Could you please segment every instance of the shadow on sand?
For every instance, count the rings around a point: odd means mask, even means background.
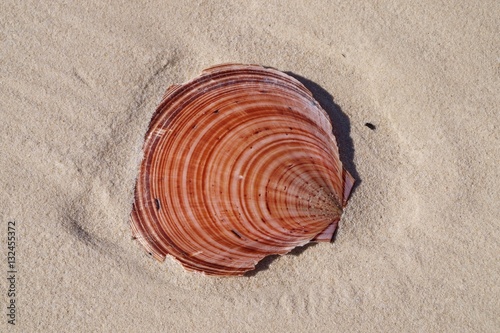
[[[312,93],[314,98],[318,101],[322,108],[326,111],[329,116],[333,126],[333,131],[336,138],[339,149],[340,159],[345,169],[353,176],[356,181],[352,190],[351,195],[355,192],[356,188],[361,184],[361,180],[356,170],[354,163],[354,155],[355,151],[353,142],[350,136],[351,127],[349,119],[346,114],[342,112],[341,108],[335,103],[332,96],[327,91],[317,84],[292,72],[287,72],[285,73],[293,77],[303,84]]]

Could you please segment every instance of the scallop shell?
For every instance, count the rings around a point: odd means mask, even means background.
[[[311,241],[330,241],[340,219],[355,180],[343,169],[329,117],[305,87],[295,79],[277,70],[255,65],[226,64],[209,68],[198,77],[185,84],[172,86],[167,90],[149,125],[143,149],[144,155],[136,185],[131,224],[133,235],[153,257],[162,262],[169,253],[187,269],[211,275],[240,275],[254,268],[258,261],[271,254],[284,254]]]

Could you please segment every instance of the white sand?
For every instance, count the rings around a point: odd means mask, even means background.
[[[2,1],[0,5],[0,170],[1,272],[7,273],[7,222],[15,219],[17,231],[16,327],[7,324],[7,279],[0,279],[1,332],[309,332],[498,332],[500,325],[500,114],[500,3],[496,1],[457,1],[448,6],[427,0],[408,6],[406,1],[391,0],[372,5],[361,2],[303,1],[236,1],[224,4],[217,1],[123,1],[102,5],[100,1],[83,1],[48,5],[35,1]],[[224,62],[257,63],[295,73],[322,87],[322,102],[332,107],[331,95],[345,116],[337,112],[338,120],[351,123],[339,126],[342,157],[358,182],[334,243],[311,246],[301,253],[278,258],[253,276],[240,278],[211,278],[187,272],[171,258],[162,264],[150,259],[130,237],[129,216],[144,133],[155,107],[167,86],[191,79],[205,67]],[[367,121],[377,125],[374,131],[364,126]]]

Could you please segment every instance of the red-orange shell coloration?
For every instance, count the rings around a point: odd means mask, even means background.
[[[254,268],[258,261],[271,254],[284,254],[311,241],[330,241],[340,219],[354,181],[342,166],[329,117],[303,85],[295,79],[277,70],[255,65],[227,64],[206,69],[200,76],[185,84],[170,87],[151,120],[144,144],[144,156],[137,179],[131,224],[133,235],[156,259],[163,261],[168,253],[186,268],[212,275],[240,275]]]

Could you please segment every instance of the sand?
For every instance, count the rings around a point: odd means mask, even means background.
[[[8,223],[15,220],[15,284],[16,326],[8,324],[9,280],[1,278],[1,332],[478,332],[498,332],[500,325],[500,115],[500,37],[498,1],[453,1],[451,5],[427,0],[408,5],[406,1],[349,2],[321,1],[185,1],[51,2],[3,0],[0,5],[0,173],[1,271],[8,276]],[[266,259],[255,274],[240,278],[214,278],[186,272],[172,258],[160,263],[149,258],[131,238],[129,219],[142,142],[150,118],[166,87],[195,77],[203,68],[224,62],[259,63],[298,75],[332,115],[344,164],[358,181],[334,242],[315,245],[278,258]],[[364,125],[372,122],[375,131]]]

